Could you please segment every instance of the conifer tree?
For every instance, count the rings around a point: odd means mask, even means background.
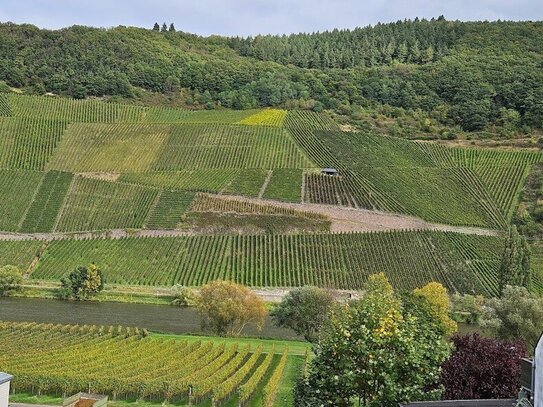
[[[153,31],[160,31],[160,27],[158,23],[156,21],[153,27]]]
[[[169,27],[169,32],[174,32],[176,31],[175,27],[173,23],[171,23]]]
[[[161,31],[162,32],[167,32],[167,26],[165,22],[162,24]]]

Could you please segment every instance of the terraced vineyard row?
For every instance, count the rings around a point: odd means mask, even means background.
[[[0,116],[11,116],[12,113],[11,110],[8,99],[6,95],[2,93],[1,95],[0,93]]]
[[[67,126],[67,122],[44,119],[34,119],[7,117],[0,117],[0,168],[27,169],[38,170],[42,170],[51,157]]]
[[[0,116],[12,116],[27,118],[46,118],[71,122],[94,123],[233,123],[240,122],[253,116],[257,116],[251,121],[261,121],[263,125],[281,125],[281,114],[270,114],[263,110],[248,110],[244,111],[226,110],[213,110],[195,111],[157,107],[144,107],[132,105],[105,102],[90,99],[80,100],[59,97],[20,95],[11,94],[0,96]],[[283,112],[279,110],[275,112]]]
[[[67,198],[57,227],[57,231],[69,232],[74,231],[81,231],[104,230],[119,228],[142,228],[145,220],[151,209],[154,202],[157,197],[158,191],[128,184],[115,183],[89,178],[77,177]]]
[[[282,127],[285,118],[287,114],[287,111],[278,109],[267,109],[261,111],[242,120],[237,123],[239,124],[254,125],[269,126]]]
[[[248,170],[224,169],[201,169],[197,170],[169,171],[164,171],[140,173],[125,173],[121,174],[119,181],[145,186],[192,191],[212,192],[218,192],[226,188],[237,178],[246,179]]]
[[[263,195],[263,198],[294,202],[301,202],[303,169],[275,169],[272,173]]]
[[[21,226],[20,231],[33,233],[38,232],[48,232],[52,231],[72,181],[73,175],[69,173],[57,172],[54,171],[46,173],[26,214]]]
[[[249,126],[178,125],[174,126],[161,154],[153,166],[154,170],[168,170],[204,168],[305,168],[309,162],[284,130],[271,127]]]
[[[191,205],[194,197],[194,193],[177,191],[162,191],[159,195],[155,206],[153,207],[149,216],[145,223],[146,229],[175,229],[181,220],[183,214]]]
[[[497,287],[493,281],[482,285],[483,275],[495,276],[498,270],[494,266],[501,253],[501,238],[473,236],[431,231],[407,231],[354,234],[268,235],[238,236],[197,236],[173,238],[128,238],[117,240],[63,240],[50,242],[31,276],[36,279],[57,280],[78,265],[93,261],[97,263],[110,283],[167,286],[178,284],[197,286],[216,279],[230,279],[250,286],[273,287],[289,287],[307,285],[346,289],[360,289],[369,275],[383,270],[397,289],[412,289],[423,285],[430,281],[439,281],[452,291],[494,293]],[[470,270],[468,266],[474,261],[483,261],[482,269]],[[479,252],[477,247],[498,249]]]
[[[28,240],[26,241],[0,241],[0,266],[9,265],[13,265],[19,268],[21,271],[26,272],[40,251],[41,248],[46,246],[46,243],[35,240]]]
[[[314,131],[302,141],[309,144],[308,154],[313,161],[323,166],[329,165],[331,156],[343,157],[334,163],[343,177],[335,180],[327,180],[313,176],[306,178],[306,201],[311,202],[336,203],[353,207],[355,201],[358,206],[414,215],[433,222],[496,228],[503,228],[512,215],[518,199],[518,194],[532,164],[543,159],[541,152],[498,151],[494,150],[449,148],[439,145],[410,141],[383,136],[357,135],[335,132]]]
[[[17,231],[19,230],[38,188],[42,181],[44,173],[31,171],[13,170],[0,170],[0,189],[3,199],[0,200],[0,230],[5,231]]]
[[[171,126],[159,124],[113,124],[77,123],[69,126],[51,160],[47,165],[46,169],[77,172],[92,172],[96,171],[105,172],[136,172],[148,170],[152,167],[160,153],[163,146],[169,136]]]
[[[511,220],[514,213],[519,196],[525,182],[530,172],[531,165],[522,164],[517,166],[491,166],[493,165],[475,167],[475,171],[479,176],[501,211],[507,220]]]
[[[282,357],[272,349],[266,355],[261,345],[254,349],[237,343],[168,339],[145,336],[145,332],[137,329],[87,326],[70,326],[28,323],[0,323],[0,365],[14,374],[13,391],[61,396],[83,391],[109,395],[113,399],[183,402],[197,405],[208,403],[212,397],[219,402],[237,399],[238,388],[244,404],[255,394],[260,393],[267,383],[260,371],[275,371]],[[253,385],[257,377],[259,382]]]
[[[125,105],[114,103],[106,103],[96,100],[80,100],[57,97],[18,95],[9,95],[8,98],[13,116],[27,118],[45,118],[73,122],[99,122],[103,123],[126,122],[137,122],[143,109],[137,106]]]
[[[186,170],[200,169],[285,168],[302,168],[308,165],[307,158],[283,129],[271,127],[209,124],[112,124],[78,123],[70,125],[47,167],[49,169],[78,172],[130,172]]]

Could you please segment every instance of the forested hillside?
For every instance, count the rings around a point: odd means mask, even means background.
[[[539,132],[543,124],[543,22],[451,22],[441,17],[434,20],[414,20],[347,30],[286,36],[260,36],[253,38],[200,37],[182,32],[159,32],[149,29],[120,27],[105,29],[76,26],[56,31],[42,30],[30,25],[0,24],[0,78],[10,86],[39,94],[50,92],[81,98],[89,96],[115,96],[138,102],[167,102],[175,105],[209,109],[221,107],[244,109],[267,106],[278,106],[320,110],[329,109],[351,118],[356,125],[365,120],[378,129],[384,126],[389,134],[406,137],[429,137],[454,138],[465,132],[477,132],[478,137],[509,137]]]

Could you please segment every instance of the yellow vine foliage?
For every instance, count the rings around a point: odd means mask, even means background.
[[[238,122],[237,124],[254,125],[272,126],[277,127],[281,127],[285,118],[287,111],[280,109],[264,109]]]

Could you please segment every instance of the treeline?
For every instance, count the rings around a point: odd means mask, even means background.
[[[0,24],[0,80],[29,93],[54,93],[80,98],[91,96],[113,96],[138,100],[175,101],[190,107],[211,109],[221,107],[240,109],[269,106],[320,110],[332,109],[344,115],[355,117],[361,110],[385,112],[389,120],[401,121],[405,117],[413,117],[424,126],[430,123],[472,131],[500,129],[507,134],[526,133],[543,126],[543,23],[521,22],[449,22],[441,18],[433,21],[408,21],[346,31],[276,37],[268,36],[249,38],[200,37],[178,31],[119,27],[107,30],[77,26],[55,31],[42,30],[30,25]]]
[[[244,38],[235,37],[229,40],[229,45],[241,55],[269,61],[274,61],[285,65],[290,64],[305,68],[346,68],[359,66],[370,67],[394,62],[422,64],[432,62],[448,54],[448,50],[463,34],[463,25],[448,22],[441,16],[436,20],[409,20],[388,24],[380,24],[352,30],[334,30],[321,33],[274,36],[269,35]]]

